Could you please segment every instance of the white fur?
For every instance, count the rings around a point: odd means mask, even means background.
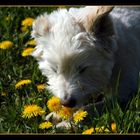
[[[38,59],[39,61],[39,67],[42,72],[43,75],[47,76],[49,81],[47,82],[50,84],[50,88],[51,92],[62,99],[64,98],[66,94],[69,96],[73,96],[78,99],[79,99],[78,104],[81,104],[81,102],[84,98],[85,94],[82,90],[80,86],[84,83],[83,78],[82,81],[79,86],[76,80],[80,81],[79,80],[78,77],[77,68],[81,65],[86,66],[90,65],[89,66],[94,64],[94,71],[100,71],[100,66],[101,68],[103,63],[102,61],[97,63],[95,57],[99,55],[96,51],[91,48],[94,47],[94,42],[96,39],[89,34],[91,33],[86,33],[81,26],[78,21],[82,20],[83,16],[81,17],[81,13],[86,15],[91,11],[91,7],[90,9],[84,9],[84,11],[81,9],[76,15],[75,12],[79,9],[71,9],[68,11],[64,9],[64,10],[55,11],[49,15],[48,14],[44,14],[43,16],[37,18],[36,23],[38,19],[40,23],[40,18],[44,18],[45,19],[47,24],[48,24],[48,32],[44,32],[44,34],[42,30],[45,28],[40,28],[39,25],[34,23],[33,27],[33,31],[35,30],[39,32],[41,32],[41,36],[37,36],[34,32],[32,34],[33,37],[37,40],[38,44],[36,47],[36,49],[32,55]],[[90,93],[97,90],[95,86],[89,88],[89,93],[86,94],[92,94]],[[94,86],[94,80],[95,80],[96,82],[97,78],[92,80],[90,81],[90,76],[89,78],[89,82],[92,82]],[[89,87],[88,82],[88,76],[86,86]],[[97,87],[102,88],[97,83]],[[95,52],[95,56],[91,55],[92,53],[94,54]],[[83,98],[79,97],[83,94]],[[100,57],[101,61],[104,58]],[[107,67],[106,70],[110,73]],[[82,42],[83,43],[85,44],[81,46]],[[53,72],[56,71],[57,69],[57,72]],[[111,66],[112,68],[112,63]],[[77,93],[80,92],[82,93]]]

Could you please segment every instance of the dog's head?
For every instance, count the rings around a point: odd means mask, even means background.
[[[109,13],[112,9],[112,7],[102,6],[89,6],[82,8],[70,8],[69,10],[63,9],[54,12],[50,14],[45,14],[38,17],[33,24],[33,29],[32,34],[33,38],[37,41],[37,45],[35,50],[32,55],[38,60],[40,70],[41,70],[43,75],[45,75],[48,79],[49,88],[55,96],[60,97],[61,101],[64,106],[72,107],[79,106],[83,105],[91,96],[97,96],[99,93],[106,85],[109,81],[111,75],[113,64],[113,54],[116,49],[116,45],[114,40],[114,31],[112,22],[109,16]]]

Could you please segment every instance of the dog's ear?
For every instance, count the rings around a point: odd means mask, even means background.
[[[80,18],[81,16],[80,22],[84,27],[87,32],[92,32],[97,36],[110,35],[114,34],[113,25],[111,20],[108,15],[112,10],[113,8],[113,6],[86,6],[86,7],[82,9],[84,10],[83,13],[86,13],[82,16],[81,14]]]
[[[44,35],[49,32],[49,27],[50,29],[49,25],[49,21],[48,23],[47,18],[45,15],[42,15],[38,17],[37,18],[33,23],[33,27],[32,25],[33,30],[32,33],[31,32],[33,38],[37,38]]]

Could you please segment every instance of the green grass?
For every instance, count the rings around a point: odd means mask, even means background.
[[[110,128],[112,122],[115,122],[117,126],[117,133],[121,134],[124,133],[136,133],[140,132],[140,109],[139,111],[140,105],[139,94],[133,99],[130,106],[128,110],[123,112],[122,111],[116,101],[114,105],[113,109],[107,109],[106,107],[106,112],[101,116],[90,116],[84,121],[78,124],[76,130],[61,130],[54,127],[49,129],[43,130],[39,129],[38,125],[45,120],[45,115],[36,117],[29,119],[22,118],[21,113],[22,115],[24,105],[33,103],[39,105],[45,110],[47,115],[49,112],[46,103],[49,98],[50,98],[51,94],[47,91],[38,92],[36,85],[41,83],[45,83],[47,80],[41,73],[38,68],[38,66],[34,58],[30,56],[26,57],[22,57],[21,54],[24,48],[27,48],[26,43],[31,37],[30,35],[31,31],[31,27],[29,32],[23,33],[21,30],[21,23],[25,18],[30,17],[34,18],[45,11],[50,12],[57,8],[55,7],[31,7],[33,8],[27,7],[0,7],[0,42],[5,40],[9,40],[13,42],[14,46],[6,50],[0,50],[0,132],[3,133],[64,133],[82,133],[86,129],[93,127],[99,127],[103,126]],[[18,81],[24,79],[28,79],[33,80],[31,84],[27,85],[20,89],[15,89],[15,85]],[[6,17],[10,17],[10,19],[6,21]],[[6,96],[3,96],[2,92],[6,93]]]

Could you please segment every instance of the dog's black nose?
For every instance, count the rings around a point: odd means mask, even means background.
[[[66,99],[61,99],[61,103],[63,106],[72,108],[73,107],[76,105],[76,100],[73,98],[64,98]]]

